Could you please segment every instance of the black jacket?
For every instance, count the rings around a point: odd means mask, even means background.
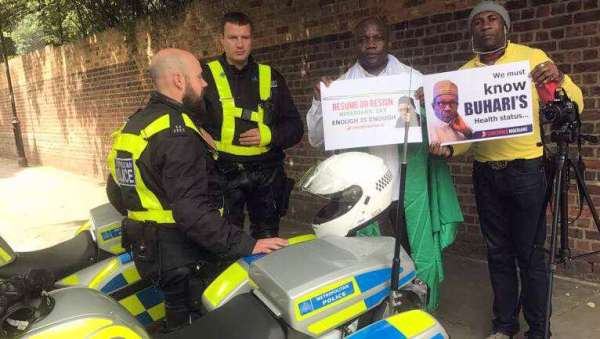
[[[271,139],[270,150],[266,153],[255,156],[239,156],[221,153],[220,159],[243,162],[254,161],[282,161],[285,157],[283,150],[293,146],[300,141],[304,133],[302,120],[292,98],[284,78],[276,70],[272,69],[271,95],[273,106],[272,121],[266,123],[271,129]],[[260,100],[258,76],[258,65],[250,55],[247,65],[239,71],[235,66],[228,64],[224,55],[219,58],[229,82],[236,106],[256,111]],[[214,79],[206,63],[203,67],[203,75],[208,85],[204,97],[205,108],[198,117],[202,125],[216,140],[220,140],[222,117],[222,109]],[[236,134],[233,144],[237,144],[239,134],[256,127],[257,123],[236,118]]]
[[[185,133],[172,133],[170,127],[154,135],[149,139],[149,143],[137,163],[146,186],[157,196],[164,208],[172,210],[178,229],[205,251],[216,254],[239,255],[250,255],[254,247],[256,241],[237,227],[226,222],[220,215],[218,209],[222,203],[221,178],[216,171],[214,163],[207,146],[198,134],[186,127]],[[162,115],[172,113],[180,114],[185,111],[182,105],[159,93],[154,92],[145,108],[130,117],[123,131],[136,134],[150,123]],[[127,210],[139,210],[139,200],[128,188],[109,184],[107,190],[112,197],[110,201],[118,201],[119,194]]]

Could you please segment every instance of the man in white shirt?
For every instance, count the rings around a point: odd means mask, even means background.
[[[380,18],[369,18],[360,22],[356,27],[355,32],[358,54],[357,62],[344,74],[338,80],[396,75],[411,72],[412,82],[416,84],[415,89],[420,88],[422,83],[422,73],[402,63],[395,57],[388,53],[389,35],[387,25]],[[324,148],[324,138],[322,112],[320,100],[320,81],[314,86],[314,96],[312,105],[307,114],[308,135],[309,143],[316,148]],[[399,189],[399,182],[398,178],[399,168],[399,159],[398,144],[368,147],[368,152],[383,159],[385,163],[394,175],[393,188],[393,200],[397,204]],[[392,223],[395,223],[395,208],[391,208],[390,212]],[[332,78],[326,77],[321,79],[327,86],[332,82]],[[402,239],[406,239],[406,230],[401,230]],[[408,250],[407,240],[404,247]],[[411,117],[412,122],[418,117]]]
[[[429,293],[428,308],[432,310],[439,306],[440,284],[444,277],[442,250],[453,242],[458,225],[463,219],[453,183],[445,159],[431,154],[447,157],[452,155],[451,147],[436,144],[426,145],[427,135],[422,127],[424,144],[411,144],[409,148],[404,199],[404,208],[407,226],[398,229],[402,245],[412,257],[416,265],[417,277],[428,285]],[[415,96],[423,104],[422,77],[421,73],[401,63],[393,56],[388,53],[388,33],[386,25],[382,20],[370,18],[359,23],[355,30],[357,44],[358,60],[340,79],[354,79],[405,74],[409,74],[412,80],[411,88],[417,89]],[[398,204],[400,152],[399,145],[386,145],[382,146],[367,147],[368,152],[381,158],[393,173],[394,202],[388,211],[389,223],[385,218],[377,220],[380,224],[383,235],[391,235],[392,231],[385,226],[396,224],[396,212]],[[320,82],[314,88],[315,95],[312,106],[307,114],[308,138],[311,145],[320,148],[324,147],[323,123],[320,99]],[[332,82],[332,78],[322,78],[323,82],[328,85]],[[417,121],[417,115],[413,113],[412,121]],[[420,124],[410,123],[412,127]]]

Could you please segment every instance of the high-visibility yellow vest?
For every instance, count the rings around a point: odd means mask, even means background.
[[[271,132],[269,127],[265,123],[264,118],[265,112],[262,106],[258,104],[257,111],[250,111],[247,109],[236,107],[229,82],[225,73],[222,65],[218,59],[207,64],[212,74],[220,100],[223,113],[222,120],[220,140],[216,140],[216,145],[218,151],[241,156],[250,156],[257,155],[268,152],[271,139]],[[260,145],[254,146],[249,146],[233,145],[233,141],[235,136],[235,118],[253,121],[257,123],[261,139]],[[261,101],[267,101],[271,96],[271,67],[267,65],[258,64],[259,76],[259,92]]]
[[[133,210],[128,210],[128,217],[133,220],[142,221],[150,221],[162,224],[171,224],[175,223],[172,210],[167,209],[161,203],[154,192],[147,187],[142,177],[137,163],[145,149],[147,148],[149,140],[152,136],[166,129],[171,128],[171,115],[167,113],[156,119],[140,130],[139,134],[135,134],[123,132],[123,127],[117,130],[112,134],[113,140],[113,146],[107,158],[108,165],[112,176],[115,181],[120,187],[128,186],[134,189],[140,204]],[[185,125],[196,132],[200,135],[200,132],[188,115],[181,113],[180,115]],[[130,207],[131,203],[127,205]]]

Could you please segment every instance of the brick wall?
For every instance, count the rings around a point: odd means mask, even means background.
[[[392,27],[392,52],[406,63],[411,63],[424,74],[456,69],[470,57],[470,40],[466,25],[468,10],[477,0],[444,1],[430,0],[315,0],[299,1],[254,0],[250,1],[198,1],[179,16],[172,18],[151,18],[139,23],[134,41],[124,41],[123,35],[115,31],[105,32],[67,46],[45,49],[11,60],[10,64],[17,94],[17,104],[23,127],[28,157],[33,162],[48,164],[101,178],[105,175],[104,158],[110,144],[109,133],[144,102],[150,87],[145,69],[152,51],[169,46],[187,48],[204,59],[220,54],[217,37],[219,27],[217,19],[225,10],[240,9],[251,15],[257,23],[255,31],[255,55],[259,61],[270,63],[284,74],[303,116],[309,106],[313,85],[321,75],[340,75],[353,61],[354,50],[350,28],[359,20],[369,15],[386,14]],[[514,22],[510,40],[544,49],[583,89],[586,109],[583,115],[583,130],[587,133],[600,134],[600,100],[600,0],[551,1],[539,0],[504,1]],[[450,163],[466,222],[460,227],[458,240],[450,250],[481,259],[485,255],[472,194],[470,158],[458,158]],[[570,229],[572,249],[576,252],[600,249],[600,237],[594,227],[588,210],[584,209],[582,216]],[[4,78],[0,81],[0,156],[14,156],[9,103]],[[310,148],[305,139],[288,152],[288,171],[296,178],[325,154]],[[600,164],[598,146],[584,145],[583,152],[587,166],[586,180],[595,203],[600,206]],[[301,193],[294,192],[290,211],[286,222],[306,225],[315,211],[313,202]],[[591,257],[574,264],[576,269],[565,273],[600,281],[600,258]],[[574,205],[576,198],[573,192],[570,198]]]

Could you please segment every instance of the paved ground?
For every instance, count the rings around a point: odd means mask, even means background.
[[[446,280],[442,286],[440,306],[435,315],[445,327],[453,338],[477,339],[485,337],[491,329],[490,323],[492,295],[486,263],[455,256],[448,256],[445,260],[446,271]],[[554,338],[560,339],[565,338],[600,338],[600,285],[558,277],[555,281],[553,300],[552,330]],[[521,323],[522,333],[528,328],[522,318]]]
[[[104,185],[90,178],[78,175],[50,167],[31,167],[23,169],[18,167],[13,160],[0,159],[0,216],[0,233],[11,245],[17,251],[27,251],[43,248],[70,238],[74,230],[87,220],[89,209],[107,201],[104,191]]]
[[[89,209],[107,201],[103,185],[89,178],[48,167],[36,167],[20,169],[10,160],[0,159],[0,233],[15,249],[22,251],[43,248],[67,239],[77,227],[85,221]],[[475,261],[450,255],[445,261],[447,278],[442,287],[442,298],[439,309],[435,314],[454,339],[483,339],[490,331],[491,291],[485,262]],[[553,338],[578,338],[585,339],[600,338],[600,286],[577,281],[560,278],[556,281],[554,293]],[[284,226],[283,233],[287,235],[303,233],[307,230],[300,230]]]

